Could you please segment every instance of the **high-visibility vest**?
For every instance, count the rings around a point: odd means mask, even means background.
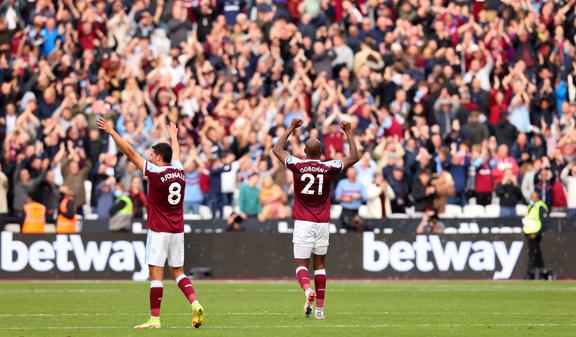
[[[119,211],[119,214],[123,215],[127,215],[132,216],[133,214],[133,204],[132,200],[129,196],[123,195],[116,199],[116,201],[117,203],[121,201],[124,201],[126,205]]]
[[[45,232],[45,228],[46,220],[45,216],[46,212],[46,207],[39,203],[35,202],[31,202],[24,205],[25,218],[23,223],[21,232],[27,234],[41,234]]]
[[[67,207],[68,201],[72,199],[69,197],[64,197],[60,204],[58,217],[57,218],[56,228],[56,232],[65,234],[72,233],[77,233],[77,223],[75,213],[72,218],[68,218],[63,215],[68,212]]]
[[[522,219],[523,225],[522,229],[524,234],[528,235],[537,233],[541,230],[542,226],[542,222],[540,218],[540,210],[543,206],[546,211],[548,211],[548,206],[542,201],[540,200],[534,204],[530,206],[527,215]]]

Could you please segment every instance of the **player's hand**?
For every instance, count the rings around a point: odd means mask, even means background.
[[[345,132],[347,133],[351,131],[351,123],[347,121],[341,121],[340,124],[341,129]]]
[[[303,123],[303,121],[302,119],[294,118],[291,122],[291,128],[295,129],[301,127]]]
[[[171,122],[166,126],[168,132],[171,138],[172,137],[177,137],[178,129],[175,123]]]
[[[111,134],[113,130],[112,123],[108,121],[103,118],[101,118],[97,120],[97,124],[99,129],[109,134]]]

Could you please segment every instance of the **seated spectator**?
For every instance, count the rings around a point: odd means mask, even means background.
[[[444,232],[445,226],[443,222],[439,221],[439,219],[437,211],[432,210],[425,212],[423,217],[416,230],[416,234],[441,234]]]
[[[500,200],[500,217],[516,217],[516,205],[522,202],[522,194],[518,186],[517,177],[513,174],[511,169],[505,169],[503,179],[496,187],[495,192]]]

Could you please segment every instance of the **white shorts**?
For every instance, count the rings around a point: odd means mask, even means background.
[[[293,239],[294,249],[294,258],[303,259],[310,258],[311,254],[320,255],[326,255],[329,243],[329,223],[318,223],[299,220],[295,220],[294,223]]]
[[[167,259],[169,267],[180,267],[184,265],[184,233],[178,233],[156,232],[149,230],[147,235],[146,252],[146,264],[150,265],[163,267]]]

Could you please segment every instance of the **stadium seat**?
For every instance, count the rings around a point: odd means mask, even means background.
[[[141,222],[134,222],[132,225],[132,233],[137,234],[146,234],[147,232],[147,230],[146,230]]]
[[[187,224],[184,224],[184,233],[191,233],[192,231],[191,226]]]
[[[19,224],[11,223],[10,224],[6,224],[4,230],[7,231],[15,233],[20,233],[21,229],[21,228]]]
[[[278,233],[293,233],[293,228],[289,228],[288,223],[285,221],[279,221],[277,227]]]
[[[199,213],[202,219],[208,220],[212,219],[212,214],[211,209],[207,206],[201,205],[199,208]]]
[[[513,232],[512,227],[504,226],[505,227],[500,227],[500,234],[512,234]]]
[[[512,227],[512,232],[516,234],[516,233],[518,234],[522,233],[522,228],[518,226],[519,227]]]
[[[490,204],[485,207],[485,217],[490,218],[498,218],[500,215],[500,205],[498,205]]]
[[[518,216],[522,217],[526,215],[528,211],[528,207],[526,205],[522,204],[517,204],[516,207],[516,212],[517,216]]]
[[[96,214],[89,213],[91,214],[89,214],[85,213],[85,217],[83,217],[87,220],[96,220],[98,219],[98,215]]]
[[[549,217],[560,218],[566,217],[568,215],[564,212],[557,211],[553,211],[549,213]]]
[[[226,205],[225,205],[223,209],[223,216],[226,220],[234,210],[232,206]]]
[[[402,213],[393,213],[388,215],[387,214],[387,218],[392,219],[406,219],[410,218],[410,216],[406,214]]]
[[[342,206],[340,205],[332,205],[331,208],[330,215],[331,219],[339,219],[342,211]]]
[[[55,224],[46,224],[45,227],[45,233],[56,233],[56,228]]]
[[[336,225],[331,223],[329,227],[329,232],[331,233],[335,233],[337,232],[337,228]]]
[[[445,210],[444,213],[440,214],[441,217],[446,218],[458,218],[462,216],[462,207],[457,205],[451,205],[449,204],[445,206]]]
[[[359,216],[364,219],[368,219],[369,218],[369,214],[368,207],[366,205],[362,205],[359,207],[358,214]]]
[[[86,205],[88,205],[88,207],[91,203],[91,197],[92,189],[93,185],[91,181],[87,180],[84,181],[85,195]]]
[[[454,227],[449,227],[445,228],[445,229],[443,233],[446,234],[458,234],[458,229]]]
[[[189,213],[185,213],[184,216],[184,220],[201,220],[202,218],[199,214]]]
[[[385,228],[383,231],[384,234],[391,234],[393,233],[393,229],[391,228]]]
[[[485,211],[484,206],[480,205],[465,205],[463,209],[463,212],[462,217],[468,218],[472,218],[485,217]]]

